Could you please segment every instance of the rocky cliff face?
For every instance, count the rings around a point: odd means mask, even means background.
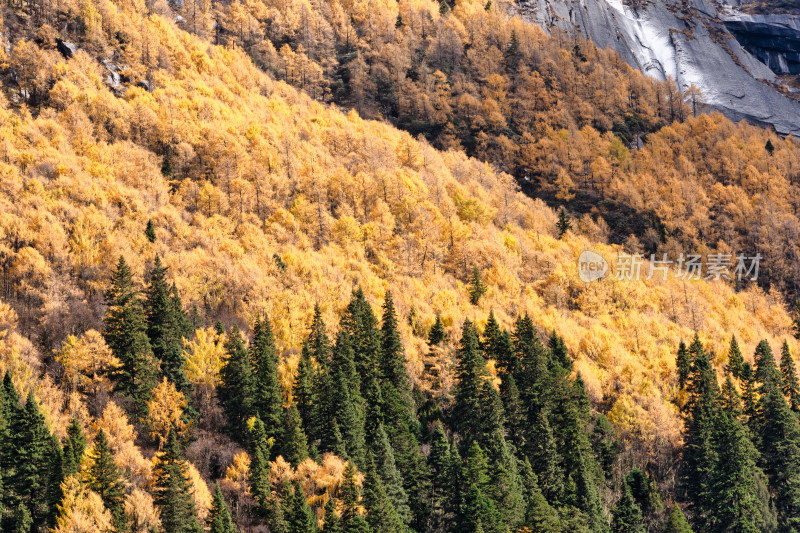
[[[728,14],[723,13],[720,17],[729,31],[733,34],[744,48],[778,74],[800,74],[800,16],[796,15],[782,14],[752,15],[733,12]]]
[[[782,20],[783,15],[741,15],[730,5],[715,5],[706,0],[653,0],[635,5],[624,4],[619,0],[520,0],[518,6],[522,15],[538,23],[546,30],[555,27],[578,32],[601,47],[613,48],[631,65],[659,79],[674,78],[682,90],[694,84],[702,90],[706,103],[736,121],[743,119],[764,126],[774,126],[779,133],[800,136],[800,103],[783,95],[771,86],[777,81],[775,73],[767,64],[784,65],[788,72],[796,64],[798,47],[789,40],[796,38],[797,33],[778,35],[778,26],[773,19]],[[760,17],[773,20],[770,24],[758,21]],[[796,27],[784,24],[781,28]]]

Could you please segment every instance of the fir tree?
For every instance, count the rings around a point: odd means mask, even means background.
[[[408,506],[408,496],[403,486],[403,479],[396,465],[394,452],[382,424],[379,424],[376,433],[373,457],[374,464],[372,466],[380,477],[381,487],[392,505],[401,522],[406,523],[410,520],[410,510]]]
[[[742,386],[742,400],[744,413],[747,417],[747,419],[755,423],[755,420],[757,412],[757,401],[755,387],[755,379],[752,367],[747,361],[743,365],[741,374],[740,374]]]
[[[145,235],[149,242],[154,243],[156,239],[155,227],[151,219],[148,219],[145,231]]]
[[[183,344],[183,336],[188,334],[185,328],[186,317],[182,308],[177,308],[171,294],[171,290],[166,277],[168,268],[162,265],[160,258],[156,255],[153,268],[150,273],[150,282],[147,288],[144,309],[147,322],[147,334],[153,354],[161,363],[162,374],[172,382],[178,390],[189,396],[190,386],[184,371]]]
[[[268,436],[275,438],[279,437],[284,424],[283,401],[280,384],[277,372],[278,358],[276,352],[272,328],[268,319],[258,317],[253,328],[253,340],[250,346],[250,357],[253,367],[254,395],[253,407],[265,426]]]
[[[254,403],[254,397],[255,385],[249,356],[238,328],[234,325],[225,344],[226,356],[220,375],[221,381],[218,391],[219,398],[226,415],[228,425],[232,435],[242,443],[247,433],[246,422],[256,414]]]
[[[458,531],[473,532],[481,529],[487,533],[504,531],[503,518],[494,501],[486,495],[491,489],[488,462],[484,453],[477,442],[473,441],[466,454],[464,467],[460,477],[461,488],[463,495],[458,512],[457,521]]]
[[[434,324],[431,329],[428,338],[428,344],[431,346],[436,346],[443,342],[445,338],[446,334],[441,318],[440,314],[437,312],[436,317]]]
[[[67,429],[67,436],[64,440],[63,447],[63,468],[64,478],[74,473],[78,472],[86,447],[86,438],[82,430],[80,423],[77,418],[73,417]]]
[[[604,472],[607,479],[609,479],[613,476],[614,468],[614,464],[620,451],[620,444],[617,438],[615,429],[604,414],[599,414],[596,419],[591,436],[592,447],[600,465]]]
[[[516,385],[516,381],[513,375],[509,374],[501,383],[501,397],[505,414],[507,438],[516,449],[521,450],[526,447],[526,440],[525,436],[526,428],[526,411],[521,399],[519,391]]]
[[[800,383],[798,379],[795,366],[789,350],[788,342],[784,341],[782,348],[782,354],[780,364],[780,370],[782,377],[782,389],[784,394],[788,400],[791,408],[795,413],[800,413]]]
[[[726,369],[734,378],[739,378],[741,374],[742,366],[744,364],[744,360],[737,342],[735,336],[732,336],[728,353],[728,361]]]
[[[270,469],[269,461],[270,449],[270,445],[267,439],[261,420],[256,418],[250,431],[249,440],[250,444],[249,451],[251,458],[249,483],[250,485],[250,491],[259,509],[259,513],[265,516],[268,515],[271,492],[269,477]]]
[[[406,360],[403,347],[397,327],[397,318],[391,292],[387,292],[383,306],[383,313],[381,323],[381,340],[380,365],[382,377],[397,390],[406,402],[408,411],[405,416],[413,417],[413,400],[411,396],[410,380],[406,368]]]
[[[558,336],[554,329],[551,333],[550,339],[548,343],[548,348],[551,356],[551,360],[556,364],[561,366],[564,370],[571,371],[573,364],[568,354],[568,351],[562,338]]]
[[[623,483],[622,491],[622,495],[611,510],[612,517],[611,526],[612,533],[645,533],[645,527],[641,509],[632,496],[630,487],[627,483]]]
[[[295,378],[292,388],[292,395],[300,417],[303,428],[307,434],[311,428],[313,408],[313,399],[314,395],[313,384],[314,378],[313,373],[314,369],[309,347],[304,343],[299,361]]]
[[[164,533],[201,533],[202,529],[198,523],[192,493],[191,482],[188,475],[188,468],[182,456],[176,433],[173,428],[169,433],[166,446],[153,472],[153,491],[154,501],[160,510],[161,523]]]
[[[228,508],[218,482],[215,486],[211,508],[207,520],[207,526],[210,533],[237,533],[237,529],[234,523],[230,512]]]
[[[429,469],[431,473],[431,507],[429,529],[434,532],[442,532],[446,531],[454,515],[456,504],[454,497],[457,490],[457,474],[454,470],[450,444],[441,424],[437,423],[433,433],[430,451],[428,458]]]
[[[694,533],[687,521],[682,511],[678,505],[674,504],[664,529],[662,533]]]
[[[729,413],[725,412],[717,417],[715,443],[717,462],[712,475],[710,491],[711,505],[707,511],[711,515],[709,531],[754,533],[772,530],[775,524],[774,511],[768,502],[764,503],[761,496],[766,493],[766,479],[760,468],[756,465],[758,454],[750,439],[748,430]]]
[[[761,458],[760,464],[767,475],[774,495],[775,506],[778,514],[778,524],[781,531],[800,531],[800,424],[796,415],[790,408],[778,387],[772,387],[767,390],[760,401],[758,423]]]
[[[288,508],[286,513],[288,529],[288,533],[315,533],[317,530],[316,525],[316,521],[308,504],[299,481],[296,479],[293,485],[293,490],[288,502]]]
[[[559,215],[558,220],[556,225],[558,230],[558,238],[561,239],[566,233],[568,231],[572,229],[572,225],[566,212],[564,208],[559,209]]]
[[[141,416],[146,412],[146,404],[156,383],[155,367],[150,345],[146,330],[146,320],[140,299],[133,287],[131,270],[122,256],[112,276],[112,284],[105,295],[108,311],[105,318],[104,338],[109,347],[122,364],[117,376],[117,389],[134,401],[136,413]]]
[[[763,394],[775,386],[781,388],[781,375],[770,347],[766,340],[761,340],[757,346],[755,352],[755,361],[756,365],[755,372],[755,380],[761,384],[760,391]]]
[[[717,459],[717,448],[714,441],[715,435],[715,422],[718,412],[717,406],[719,391],[716,376],[704,351],[697,341],[693,366],[688,385],[690,397],[683,452],[683,483],[694,509],[697,523],[704,531],[710,528],[713,509],[713,489],[711,484]]]
[[[474,265],[468,288],[471,305],[478,305],[479,299],[487,292],[487,288],[484,282],[483,282],[481,274],[477,266]]]
[[[352,351],[352,360],[355,366],[355,371],[351,379],[354,389],[350,392],[360,395],[360,379],[380,371],[381,364],[379,358],[382,351],[381,342],[381,332],[378,328],[378,322],[361,288],[356,288],[340,322],[340,333],[337,337],[337,346],[346,338],[347,344]]]
[[[335,506],[333,498],[329,497],[326,502],[324,510],[324,514],[322,531],[325,533],[342,533],[339,516],[335,513]]]
[[[60,448],[51,436],[33,393],[29,394],[24,406],[13,407],[8,429],[8,441],[2,445],[6,472],[3,477],[6,509],[16,509],[21,504],[26,508],[34,528],[45,527],[53,512],[52,499],[58,485],[61,472],[56,470],[60,465]],[[16,392],[10,401],[16,403]]]
[[[307,440],[296,404],[292,404],[285,412],[285,418],[282,441],[283,457],[295,467],[308,457],[308,447]]]
[[[356,482],[355,477],[356,470],[349,461],[345,468],[340,493],[342,503],[341,526],[342,533],[370,533],[371,529],[366,521],[359,511],[359,507],[361,498],[360,491]]]
[[[100,496],[105,506],[112,514],[114,526],[117,532],[126,531],[128,523],[124,510],[125,488],[119,467],[115,464],[113,454],[103,431],[100,430],[94,440],[94,448],[91,455],[92,463],[89,469],[89,488]]]
[[[372,531],[376,533],[392,533],[406,531],[405,523],[387,494],[382,480],[375,468],[372,455],[368,452],[366,460],[367,465],[363,493],[363,504],[367,511],[366,519]]]
[[[663,510],[657,490],[646,473],[637,468],[633,468],[625,477],[624,482],[630,489],[632,497],[641,510],[644,517],[646,517],[657,511]]]
[[[794,318],[793,323],[794,335],[796,339],[800,339],[800,299],[795,301],[794,312]]]
[[[765,147],[766,151],[768,152],[770,156],[773,155],[774,149],[775,149],[773,144],[769,138],[766,142]]]

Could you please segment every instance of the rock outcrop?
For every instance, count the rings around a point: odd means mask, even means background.
[[[655,0],[629,5],[617,0],[520,0],[517,7],[523,16],[538,23],[547,31],[554,27],[579,33],[602,48],[613,48],[632,66],[659,79],[673,78],[683,90],[694,84],[702,91],[706,103],[736,121],[744,119],[763,126],[773,126],[779,133],[800,136],[800,103],[778,92],[772,85],[777,81],[775,73],[767,65],[745,49],[722,21],[720,7],[705,0]],[[724,6],[728,17],[733,17],[733,7]]]

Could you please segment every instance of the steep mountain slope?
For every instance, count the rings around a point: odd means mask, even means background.
[[[733,35],[738,35],[745,41],[751,33],[746,28],[756,23],[746,15],[736,15],[730,6],[702,0],[687,2],[660,0],[653,2],[623,2],[615,0],[564,1],[524,0],[519,3],[520,13],[545,28],[557,27],[589,38],[600,47],[614,49],[631,65],[659,79],[671,77],[683,91],[693,85],[702,91],[704,101],[736,122],[743,119],[762,126],[774,126],[779,133],[796,135],[800,134],[800,102],[789,98],[775,89],[776,73],[758,59],[768,59],[767,55],[748,52]],[[792,18],[788,15],[771,15],[774,23]],[[792,23],[790,19],[782,25],[789,30]]]

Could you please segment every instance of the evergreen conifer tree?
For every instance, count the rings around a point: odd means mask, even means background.
[[[149,242],[153,243],[156,239],[155,228],[152,219],[148,219],[145,231],[145,235]]]
[[[255,387],[250,358],[238,329],[235,325],[231,330],[225,345],[226,355],[220,374],[221,383],[218,389],[218,395],[226,416],[228,425],[232,435],[240,442],[244,442],[247,432],[247,421],[256,414],[254,403]]]
[[[191,483],[188,473],[188,468],[182,456],[176,433],[174,429],[170,431],[164,451],[153,472],[153,493],[154,501],[160,510],[161,523],[164,533],[202,533],[202,529],[198,523],[192,493]]]
[[[558,238],[561,239],[566,233],[568,230],[572,229],[572,225],[566,212],[564,208],[560,208],[559,213],[558,220],[556,225],[558,230]]]
[[[678,505],[674,504],[664,529],[662,533],[694,533],[686,519],[682,511]]]
[[[218,483],[215,486],[211,508],[207,520],[207,524],[209,533],[237,533],[237,529],[234,523],[230,512]]]
[[[253,328],[253,340],[250,346],[250,357],[253,367],[254,395],[253,405],[254,409],[264,424],[268,436],[275,438],[280,437],[284,422],[283,401],[280,384],[277,372],[278,358],[276,352],[272,328],[269,319],[258,317]]]
[[[328,497],[324,510],[324,514],[322,532],[325,533],[342,533],[342,530],[339,517],[335,511],[335,506],[333,498]]]
[[[375,468],[372,455],[368,452],[366,460],[367,464],[363,492],[363,504],[367,511],[366,519],[372,531],[376,533],[399,533],[407,530],[403,519],[397,511],[392,501],[387,494],[382,480]]]
[[[172,382],[178,390],[189,396],[190,386],[184,371],[183,344],[182,337],[187,334],[185,324],[186,318],[183,308],[176,308],[176,302],[172,297],[170,285],[167,280],[167,267],[163,266],[158,255],[156,255],[153,268],[150,273],[150,281],[147,288],[143,306],[147,323],[147,334],[153,354],[161,363],[162,374]]]
[[[474,265],[468,288],[471,305],[478,305],[480,298],[487,292],[487,288],[482,279],[481,273],[477,266]]]
[[[611,526],[612,533],[645,533],[645,527],[641,509],[634,499],[632,495],[630,487],[627,483],[623,483],[622,491],[622,495],[611,510],[612,517]]]
[[[307,439],[302,426],[302,422],[296,405],[293,404],[285,410],[285,418],[282,441],[283,457],[295,467],[308,457],[308,448]]]
[[[680,341],[676,359],[676,365],[678,372],[679,387],[682,389],[686,384],[691,368],[691,361],[688,350],[684,342]]]
[[[317,530],[316,525],[316,521],[308,504],[306,498],[299,481],[295,480],[291,497],[289,498],[287,511],[285,513],[287,519],[288,533],[315,533]]]
[[[146,330],[147,325],[141,301],[133,286],[131,270],[122,256],[112,276],[112,283],[105,295],[108,311],[105,318],[104,338],[109,347],[122,365],[117,374],[117,389],[134,401],[136,414],[142,417],[146,412],[146,404],[156,383],[155,364]]]
[[[782,377],[782,386],[783,392],[787,399],[792,410],[796,413],[800,413],[800,383],[798,379],[794,362],[790,353],[788,344],[785,340],[782,347],[782,354],[780,364],[780,370]]]
[[[436,317],[434,324],[431,329],[428,337],[428,341],[429,345],[434,346],[438,345],[445,340],[446,333],[441,318],[440,314],[437,312]]]
[[[128,521],[124,510],[125,488],[119,467],[115,464],[113,454],[110,448],[104,432],[100,430],[94,440],[94,448],[91,455],[92,463],[89,469],[89,488],[99,495],[112,516],[115,529],[118,533],[122,533],[127,530]]]
[[[735,336],[732,336],[728,353],[727,371],[735,378],[739,378],[741,373],[742,367],[744,360],[742,354]]]

